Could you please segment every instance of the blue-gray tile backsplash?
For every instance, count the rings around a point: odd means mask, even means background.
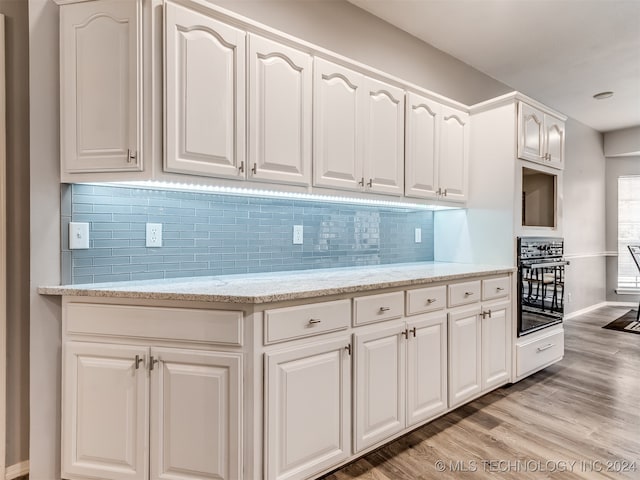
[[[63,283],[83,283],[277,271],[428,261],[433,260],[433,212],[397,207],[324,202],[299,199],[240,196],[124,187],[76,184],[63,187],[62,206]],[[68,221],[90,222],[90,249],[68,251]],[[146,222],[162,223],[163,246],[159,248],[146,248],[145,243]],[[292,245],[293,225],[304,225],[303,245]],[[419,226],[422,230],[422,243],[414,243],[414,230]]]

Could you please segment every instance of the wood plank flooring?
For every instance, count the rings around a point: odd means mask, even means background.
[[[640,479],[640,335],[600,328],[625,313],[630,308],[605,307],[565,322],[565,356],[562,361],[515,384],[501,388],[449,413],[444,416],[337,471],[325,476],[323,480],[340,480],[519,479],[589,479]]]

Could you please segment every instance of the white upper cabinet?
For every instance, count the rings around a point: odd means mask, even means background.
[[[365,114],[364,133],[365,142],[364,151],[365,158],[364,169],[364,180],[368,191],[401,196],[404,191],[404,90],[367,77],[365,81],[365,95],[364,110]]]
[[[310,185],[311,181],[312,71],[312,57],[305,53],[256,35],[249,35],[249,175],[252,180],[305,185]]]
[[[406,128],[406,176],[405,195],[410,197],[442,199],[453,201],[464,202],[467,198],[469,143],[469,117],[467,113],[443,105],[409,91],[407,95]]]
[[[92,2],[64,5],[60,9],[61,93],[61,181],[73,181],[73,174],[103,172],[134,172],[142,170],[141,141],[141,122],[142,98],[139,80],[142,70],[140,37],[141,31],[141,1],[126,1],[107,0],[99,2]]]
[[[316,58],[314,76],[314,186],[335,188],[393,195],[402,195],[404,179],[404,91],[386,83],[372,79],[354,71],[320,58]]]
[[[165,171],[234,178],[245,178],[245,33],[201,14],[168,2],[165,9],[165,80],[166,104]]]
[[[565,124],[564,122],[550,115],[546,114],[544,115],[545,137],[545,141],[548,166],[564,169],[564,146]]]
[[[407,95],[406,118],[406,130],[405,195],[422,198],[437,198],[439,148],[439,138],[441,110],[442,106],[438,103],[408,91]]]
[[[443,105],[442,110],[442,120],[440,150],[439,177],[442,194],[447,200],[458,201],[465,201],[467,197],[469,134],[469,114]]]
[[[564,169],[564,133],[565,127],[563,121],[523,102],[518,102],[518,158],[539,163],[560,169]]]
[[[314,185],[317,186],[357,190],[362,186],[363,168],[363,90],[364,76],[353,71],[319,58],[315,58],[314,73],[314,125],[313,129],[314,143]]]

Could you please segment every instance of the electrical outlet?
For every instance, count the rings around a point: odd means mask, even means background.
[[[422,243],[422,233],[421,228],[417,227],[419,228],[415,228],[415,243]]]
[[[293,244],[303,244],[303,226],[301,225],[294,225],[293,228]]]
[[[89,249],[89,223],[81,222],[69,222],[69,249]]]
[[[162,247],[162,224],[158,223],[146,223],[146,247]]]

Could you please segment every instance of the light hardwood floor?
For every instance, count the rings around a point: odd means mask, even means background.
[[[640,479],[640,335],[603,329],[603,325],[625,313],[629,308],[605,307],[565,322],[565,356],[562,361],[515,384],[501,388],[447,414],[332,474],[325,476],[325,480],[365,479],[370,480],[485,479]]]

